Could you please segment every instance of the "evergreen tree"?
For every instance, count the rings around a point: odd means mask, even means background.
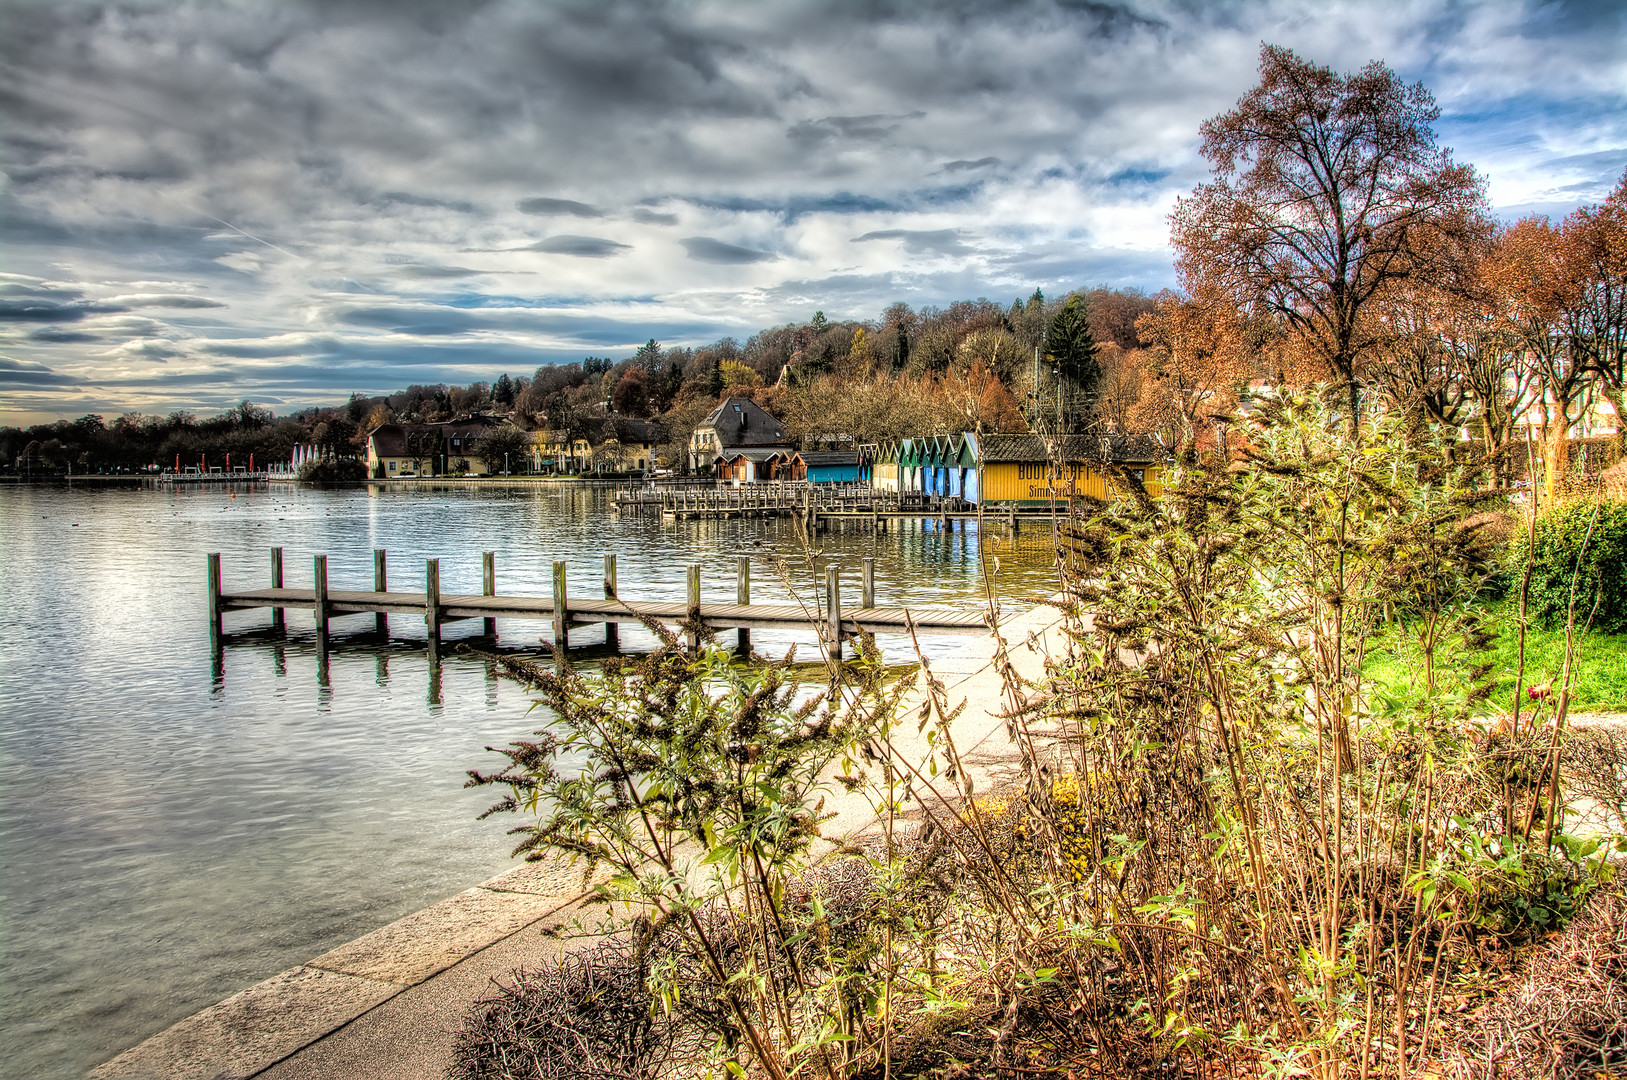
[[[1064,432],[1082,427],[1077,407],[1093,394],[1100,369],[1097,346],[1090,327],[1085,303],[1082,297],[1073,294],[1053,316],[1046,335],[1045,356],[1057,373],[1061,415],[1060,426]]]

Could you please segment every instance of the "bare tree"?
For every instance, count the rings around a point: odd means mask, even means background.
[[[1285,48],[1262,47],[1259,83],[1229,112],[1204,122],[1202,152],[1212,165],[1215,178],[1178,203],[1172,218],[1178,270],[1191,293],[1217,289],[1251,312],[1273,314],[1289,325],[1301,347],[1345,387],[1351,419],[1355,420],[1363,365],[1371,358],[1373,322],[1362,317],[1375,296],[1398,281],[1439,273],[1439,259],[1453,255],[1457,240],[1484,211],[1483,187],[1471,167],[1454,164],[1448,151],[1438,148],[1432,126],[1440,111],[1422,84],[1407,85],[1378,61],[1349,76],[1307,62]]]

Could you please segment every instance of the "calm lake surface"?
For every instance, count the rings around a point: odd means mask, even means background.
[[[499,764],[483,747],[525,736],[546,721],[517,686],[495,679],[483,660],[451,654],[434,680],[422,648],[423,620],[394,615],[388,644],[372,637],[372,615],[337,618],[324,685],[308,612],[289,611],[286,640],[252,631],[269,626],[270,612],[228,613],[223,678],[212,672],[205,604],[205,553],[221,551],[227,589],[266,584],[271,545],[284,546],[289,586],[309,585],[312,553],[328,553],[332,587],[371,588],[372,549],[389,549],[392,586],[421,589],[424,558],[440,558],[443,592],[480,592],[480,551],[497,551],[498,592],[547,595],[553,559],[569,559],[572,595],[600,596],[603,553],[617,554],[621,594],[631,599],[682,598],[685,563],[703,565],[703,598],[733,600],[735,558],[753,556],[753,599],[770,603],[788,594],[772,563],[779,556],[810,603],[828,560],[847,567],[845,601],[857,604],[859,559],[876,556],[878,604],[980,606],[984,557],[1008,609],[1054,591],[1048,528],[1028,526],[1015,547],[1004,525],[942,531],[935,523],[899,522],[879,537],[856,525],[819,535],[810,557],[787,521],[661,522],[657,515],[616,514],[607,488],[563,487],[314,490],[281,486],[230,491],[0,487],[0,1078],[72,1077],[207,1004],[510,867],[505,822],[475,821],[494,793],[462,790],[465,769]],[[758,651],[816,656],[813,633],[755,632]],[[536,648],[546,622],[499,622],[504,647]],[[647,632],[624,625],[623,647],[648,647]],[[449,642],[481,632],[473,620],[446,628]],[[573,645],[601,641],[597,627],[573,631]],[[960,639],[928,638],[929,651],[952,651]]]

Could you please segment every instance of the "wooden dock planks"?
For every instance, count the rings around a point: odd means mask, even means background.
[[[810,629],[822,620],[822,613],[793,604],[738,604],[701,602],[699,610],[701,620],[710,629]],[[439,606],[442,622],[476,618],[528,618],[552,621],[554,610],[552,598],[544,597],[440,593]],[[572,625],[640,622],[640,615],[674,623],[687,617],[689,608],[685,600],[628,602],[620,599],[569,599],[568,616]],[[330,616],[365,613],[423,614],[427,608],[425,592],[386,592],[333,589],[326,592],[326,610]],[[314,588],[264,588],[220,593],[221,611],[273,608],[316,609],[318,599]],[[973,634],[987,630],[983,613],[926,608],[909,610],[919,631],[934,633]],[[907,625],[905,607],[848,608],[843,614],[843,632],[903,632]]]

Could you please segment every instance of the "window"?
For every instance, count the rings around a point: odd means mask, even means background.
[[[395,472],[397,469],[397,462],[393,460],[388,462],[388,472]]]

